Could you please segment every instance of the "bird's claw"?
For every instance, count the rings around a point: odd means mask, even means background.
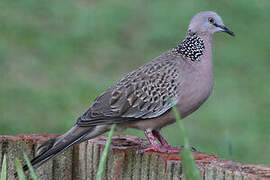
[[[162,153],[177,153],[181,150],[185,148],[181,147],[177,147],[165,146],[160,147],[152,146],[147,148],[141,149],[139,149],[138,152],[140,153],[149,152],[147,151],[152,151]]]
[[[179,151],[184,149],[184,146],[177,147],[167,146],[161,146],[163,147],[156,146],[152,146],[147,148],[141,149],[140,149],[136,152],[141,153],[142,153],[146,152],[151,151],[162,153],[178,153]],[[193,147],[191,147],[191,151],[197,151],[197,149]]]

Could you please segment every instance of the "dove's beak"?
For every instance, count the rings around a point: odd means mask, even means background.
[[[215,26],[221,28],[221,31],[225,32],[231,35],[231,36],[235,36],[235,35],[230,29],[223,25],[215,24],[214,23]]]

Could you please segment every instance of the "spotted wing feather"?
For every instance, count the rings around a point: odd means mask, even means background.
[[[125,122],[138,119],[145,119],[157,117],[164,113],[177,103],[178,92],[180,88],[179,75],[180,77],[179,68],[179,60],[174,56],[169,56],[166,54],[157,58],[134,71],[125,76],[125,77],[98,97],[91,107],[78,119],[77,124],[81,126],[88,126],[102,124],[122,123]]]

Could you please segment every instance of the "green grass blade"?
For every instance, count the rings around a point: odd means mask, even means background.
[[[107,141],[104,149],[102,155],[99,165],[97,174],[96,179],[97,180],[102,180],[103,178],[104,171],[106,163],[107,157],[109,150],[109,146],[110,148],[111,141],[115,128],[115,126],[117,125],[113,124],[109,133]]]
[[[2,164],[1,173],[1,180],[6,180],[6,176],[7,172],[6,173],[7,170],[6,165],[7,167],[6,162],[6,155],[4,155]]]
[[[31,176],[33,180],[38,180],[38,179],[35,173],[34,169],[31,164],[29,159],[25,153],[24,154],[24,158],[29,169],[30,173]]]
[[[180,151],[180,154],[182,158],[184,173],[186,179],[199,180],[201,180],[202,179],[199,171],[197,168],[192,155],[191,150],[187,136],[178,111],[174,105],[173,110],[173,112],[175,116],[176,120],[177,123],[181,133],[181,137],[183,138],[184,145],[184,149]]]
[[[15,161],[16,168],[18,175],[19,180],[26,180],[23,170],[22,166],[19,160],[16,158]]]

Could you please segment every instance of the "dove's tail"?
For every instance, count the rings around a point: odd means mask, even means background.
[[[52,139],[42,144],[38,149],[38,154],[35,158],[31,160],[31,165],[35,168],[39,167],[41,165],[48,160],[52,158],[61,152],[73,145],[81,142],[95,137],[103,133],[108,129],[106,128],[102,128],[98,126],[86,127],[80,127],[76,125],[66,133],[65,134],[54,139]],[[24,172],[28,170],[28,166],[26,164],[23,168]]]

